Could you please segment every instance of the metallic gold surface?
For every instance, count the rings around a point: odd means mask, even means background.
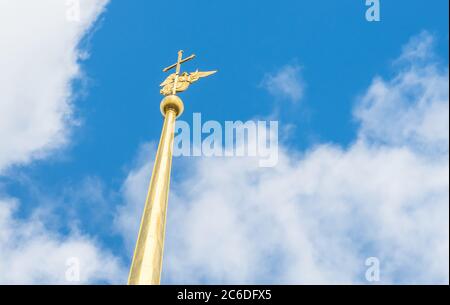
[[[164,116],[165,118],[167,109],[170,108],[174,109],[177,113],[177,118],[183,114],[184,110],[184,105],[182,101],[178,96],[174,95],[170,95],[165,97],[160,104],[160,109],[163,116]]]
[[[166,217],[169,189],[175,122],[176,118],[181,112],[184,104],[178,96],[168,96],[163,99],[162,104],[165,116],[163,128],[154,164],[152,177],[150,183],[147,197],[142,218],[137,242],[129,276],[128,283],[132,285],[153,284],[160,284],[164,243]]]
[[[184,71],[180,76],[180,70],[181,64],[190,60],[196,56],[194,54],[184,59],[182,58],[183,52],[181,49],[178,53],[178,59],[176,63],[162,70],[166,72],[176,67],[176,72],[168,76],[159,86],[163,87],[160,91],[161,94],[165,96],[171,95],[175,95],[176,93],[186,91],[190,84],[191,84],[197,81],[201,78],[206,77],[213,74],[218,71],[208,71],[204,72],[196,71],[189,74]]]
[[[166,96],[187,90],[190,85],[191,84],[197,81],[201,78],[206,77],[213,74],[218,71],[209,71],[201,72],[197,70],[197,71],[191,73],[183,72],[180,76],[175,73],[168,76],[166,79],[160,86],[163,87],[160,91],[161,94]]]
[[[195,57],[195,54],[183,59],[182,57],[183,51],[179,51],[177,63],[165,68],[164,72],[176,67],[176,72],[168,77],[161,85],[164,88],[160,91],[165,96],[160,105],[161,111],[164,117],[164,122],[147,196],[141,222],[128,280],[128,284],[133,285],[141,285],[160,284],[165,236],[165,229],[168,200],[173,149],[174,133],[176,118],[180,116],[184,110],[184,105],[181,99],[174,94],[187,89],[190,83],[196,82],[199,78],[209,76],[217,71],[203,72],[195,72],[188,75],[184,72],[180,77],[180,70],[181,64]]]
[[[197,55],[193,54],[192,55],[184,59],[183,59],[180,61],[174,64],[163,69],[163,72],[166,72],[170,70],[175,67],[177,67],[178,64],[181,64],[190,60],[194,58],[195,58],[195,56]],[[180,52],[182,55],[183,51],[181,49],[178,53],[180,57]]]

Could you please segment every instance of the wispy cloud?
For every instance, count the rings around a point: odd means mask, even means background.
[[[70,8],[65,1],[44,0],[36,1],[17,0],[0,2],[0,74],[0,154],[0,174],[7,167],[17,164],[25,164],[35,159],[42,158],[67,143],[70,128],[75,122],[73,115],[73,95],[71,82],[81,76],[80,60],[84,52],[78,48],[79,43],[103,10],[108,0],[80,1],[79,21],[75,21],[67,19],[67,12]]]
[[[416,63],[422,60],[429,60],[434,54],[434,43],[435,37],[427,31],[423,31],[417,35],[412,37],[408,43],[403,46],[402,52],[401,56],[397,60],[397,62],[402,61],[410,62],[413,61]]]
[[[109,251],[99,246],[95,239],[76,231],[72,231],[67,235],[63,235],[48,228],[48,221],[45,212],[36,211],[30,218],[18,218],[16,214],[21,203],[15,199],[2,197],[0,201],[0,283],[5,284],[63,284],[104,283],[124,283],[124,277],[126,273],[119,259]],[[77,263],[76,267],[80,278],[74,279],[65,276],[71,269],[70,259],[75,259]]]
[[[275,97],[287,99],[294,103],[299,102],[302,98],[304,94],[305,86],[304,82],[301,76],[301,67],[297,65],[286,65],[276,72],[274,73],[269,73],[265,75],[261,83],[264,88]]]
[[[403,49],[403,53],[400,57],[404,65],[393,79],[385,80],[379,77],[375,78],[355,110],[355,116],[361,123],[359,136],[374,141],[395,145],[407,144],[416,149],[425,148],[432,151],[442,148],[448,152],[449,133],[449,116],[448,67],[442,67],[430,60],[432,58],[434,37],[423,31],[420,35],[413,37]]]

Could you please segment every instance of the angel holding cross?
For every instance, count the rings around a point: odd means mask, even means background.
[[[206,77],[213,74],[218,71],[210,71],[202,72],[197,70],[191,73],[183,72],[180,76],[180,68],[181,64],[189,60],[193,59],[196,55],[192,55],[184,59],[182,57],[183,51],[178,51],[178,59],[177,63],[170,66],[162,70],[166,72],[173,68],[176,68],[176,72],[168,76],[160,85],[162,88],[160,91],[161,94],[165,96],[171,95],[175,95],[176,93],[185,91],[191,84],[197,81],[201,78]]]

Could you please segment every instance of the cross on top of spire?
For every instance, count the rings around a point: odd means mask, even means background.
[[[172,94],[174,94],[175,95],[177,91],[176,89],[177,87],[178,79],[180,72],[181,64],[190,60],[194,58],[195,57],[195,53],[190,56],[184,59],[182,58],[183,54],[183,51],[181,50],[179,51],[178,52],[178,56],[177,63],[173,64],[170,66],[163,69],[163,72],[166,72],[170,70],[175,67],[176,69],[174,83],[173,81]]]
[[[171,65],[163,69],[163,72],[166,72],[176,67],[176,74],[179,74],[181,65],[182,64],[190,60],[195,58],[195,54],[192,54],[192,55],[188,57],[183,59],[182,57],[183,55],[183,51],[181,50],[179,51],[178,52],[178,58],[177,63]]]
[[[169,66],[163,69],[163,72],[166,72],[176,67],[176,72],[168,76],[164,82],[159,85],[163,87],[160,91],[161,94],[166,96],[169,95],[176,95],[177,92],[182,92],[186,90],[189,86],[191,84],[197,81],[201,78],[203,78],[213,74],[218,71],[207,71],[203,72],[196,70],[195,72],[189,73],[185,72],[180,74],[181,64],[182,64],[196,57],[193,53],[190,57],[183,58],[183,52],[181,49],[178,53],[178,58],[176,63]]]

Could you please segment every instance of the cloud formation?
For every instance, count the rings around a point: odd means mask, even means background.
[[[408,58],[392,79],[376,78],[355,107],[355,117],[360,123],[359,133],[353,144],[346,148],[331,144],[318,145],[305,152],[280,147],[279,162],[275,168],[259,168],[255,160],[240,158],[214,158],[190,159],[189,176],[184,175],[184,181],[175,181],[171,184],[163,280],[168,283],[365,283],[366,261],[367,257],[377,257],[380,261],[382,283],[449,283],[449,249],[448,68],[439,67],[433,60],[419,64],[404,51],[399,58]],[[132,191],[135,197],[129,196],[125,210],[137,211],[124,238],[135,240],[149,176],[142,173],[151,171],[151,163],[136,166],[131,179],[125,181],[124,188]],[[404,50],[414,49],[418,43],[432,44],[432,35],[423,32],[421,38],[414,37]],[[430,50],[430,45],[419,47]]]
[[[430,153],[433,151],[443,149],[448,152],[449,107],[448,76],[448,69],[443,69],[436,63],[432,61],[433,55],[433,36],[425,32],[412,38],[410,42],[404,46],[402,55],[396,62],[401,64],[399,73],[391,80],[384,80],[380,77],[376,77],[355,111],[355,116],[361,123],[359,135],[362,140],[395,145],[407,145],[412,149],[428,149]]]
[[[51,152],[67,143],[70,126],[76,123],[73,117],[73,100],[72,81],[82,76],[79,61],[87,53],[77,47],[104,8],[108,0],[88,0],[78,1],[42,0],[38,1],[16,0],[15,1],[0,1],[0,139],[0,173],[11,165],[27,163],[35,159],[43,158]]]
[[[280,98],[284,98],[289,100],[294,103],[299,102],[303,98],[305,86],[304,82],[301,76],[301,68],[297,65],[286,65],[279,70],[273,74],[266,74],[261,84],[267,91],[275,97]]]
[[[73,102],[75,94],[72,89],[72,82],[83,77],[79,61],[86,57],[86,51],[79,48],[79,44],[91,28],[107,4],[108,0],[85,0],[77,1],[43,0],[38,1],[17,0],[0,2],[0,175],[6,175],[7,169],[14,165],[25,165],[34,160],[49,156],[51,152],[64,146],[69,140],[69,130],[77,122],[73,115]],[[125,274],[117,258],[99,246],[95,239],[73,230],[63,235],[52,229],[48,225],[53,215],[47,215],[38,208],[33,210],[33,216],[28,218],[19,217],[20,205],[24,203],[0,191],[0,283],[7,284],[84,283],[101,282],[120,282]],[[71,258],[78,259],[80,275],[79,282],[67,282],[66,273],[71,266]]]
[[[10,198],[0,198],[0,284],[73,284],[96,283],[124,283],[124,276],[126,272],[123,268],[120,261],[108,251],[98,246],[96,240],[73,230],[67,237],[47,228],[45,220],[46,215],[36,212],[32,217],[25,219],[19,219],[16,214],[19,202]]]

